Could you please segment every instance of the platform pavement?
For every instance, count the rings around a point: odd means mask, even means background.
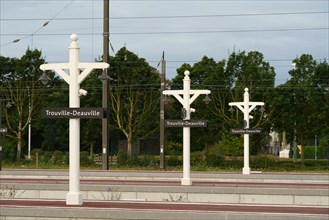
[[[181,173],[177,172],[137,171],[82,171],[80,185],[84,200],[114,200],[147,201],[174,201],[203,202],[244,204],[265,204],[294,205],[329,206],[329,190],[324,187],[329,186],[329,178],[328,174],[309,174],[291,173],[287,174],[275,173],[260,173],[248,175],[243,175],[239,173],[191,172],[191,176],[192,180],[200,183],[210,181],[212,185],[206,187],[199,184],[195,184],[191,186],[180,186]],[[68,172],[64,170],[3,170],[0,174],[0,189],[7,191],[14,190],[16,197],[28,199],[61,199],[65,198],[68,190],[68,183],[61,183],[57,180],[68,180]],[[4,181],[1,182],[1,178],[24,178],[53,180],[55,181],[45,184],[41,182],[32,183],[26,182],[15,183],[15,181],[8,182]],[[237,183],[276,183],[277,185],[262,187],[259,186],[251,187],[245,184],[234,186],[225,186],[226,182]],[[310,187],[306,188],[296,187],[297,188],[287,187],[291,184],[325,184],[322,188]],[[152,183],[133,183],[125,182],[119,183],[101,180],[144,181],[155,181]],[[88,180],[100,180],[99,182],[88,183]],[[167,181],[173,181],[174,186]]]
[[[248,181],[255,182],[270,182],[293,183],[329,183],[329,173],[303,173],[281,172],[270,172],[264,173],[260,171],[251,171],[251,175],[244,175],[240,172],[191,172],[191,179],[201,181],[229,181],[244,182]],[[127,170],[82,170],[80,173],[80,179],[100,179],[107,178],[105,179],[130,180],[180,180],[182,177],[182,171],[155,171]],[[68,170],[54,170],[36,169],[32,170],[16,169],[4,169],[0,171],[0,178],[31,178],[35,177],[40,178],[68,178]]]
[[[87,202],[81,207],[65,206],[65,201],[4,201],[5,205],[1,205],[1,220],[93,220],[109,219],[114,220],[188,220],[239,220],[243,219],[262,220],[316,220],[327,220],[329,216],[324,208],[290,207],[268,206],[258,206],[246,205],[242,206],[232,205],[220,205],[213,204],[209,205],[200,203],[198,204],[192,203],[149,203],[123,202]],[[14,206],[9,206],[13,202],[18,203]]]
[[[275,204],[277,206],[292,206],[309,207],[307,206],[329,207],[329,190],[323,189],[308,189],[274,188],[232,188],[221,187],[175,186],[163,186],[121,185],[111,186],[104,184],[97,185],[83,184],[81,188],[85,201],[92,200],[98,201],[110,200],[131,201],[176,202],[178,201],[192,203],[199,202],[250,205],[250,204],[259,205]],[[1,178],[25,178],[56,179],[68,179],[68,171],[64,170],[1,170],[0,175],[0,188],[9,187],[14,186],[18,193],[22,193],[20,199],[64,199],[68,189],[67,184],[2,184]],[[198,212],[193,214],[189,214],[185,212],[172,212],[168,210],[165,212],[142,210],[138,210],[138,214],[142,214],[143,218],[136,218],[134,212],[129,211],[115,210],[110,210],[112,219],[322,219],[323,216],[281,214],[265,213],[257,213],[219,212],[220,213]],[[280,173],[263,173],[257,172],[250,175],[243,175],[239,173],[204,172],[191,172],[191,177],[193,181],[210,181],[219,183],[232,181],[237,182],[272,183],[299,183],[322,184],[329,184],[329,174]],[[181,172],[143,171],[91,171],[81,171],[81,180],[141,180],[164,181],[179,181],[182,175]],[[49,215],[38,218],[42,215],[38,209],[31,209],[25,208],[26,217],[35,215],[37,216],[24,219],[48,219],[54,220],[54,211],[51,207],[47,212]],[[69,219],[94,219],[90,210],[85,212],[84,216],[90,216],[86,218],[80,216],[82,210],[76,209],[67,211],[65,208],[61,214],[60,220],[66,219],[64,213],[68,212],[72,214]],[[2,212],[11,213],[5,217],[1,215],[0,220],[14,220],[15,218],[15,208],[2,208]],[[96,210],[98,219],[109,219],[106,211],[102,210]],[[20,212],[25,209],[19,208]],[[18,217],[16,219],[22,219]]]

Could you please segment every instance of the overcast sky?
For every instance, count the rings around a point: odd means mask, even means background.
[[[284,84],[289,77],[287,71],[292,68],[291,61],[302,54],[310,54],[319,61],[329,58],[329,0],[321,0],[205,0],[110,0],[110,41],[114,49],[109,54],[113,55],[123,46],[147,60],[152,66],[156,67],[164,50],[167,63],[167,79],[176,76],[176,69],[184,63],[192,64],[201,60],[203,56],[213,57],[216,61],[228,58],[229,53],[233,51],[258,51],[264,54],[265,60],[275,67],[276,73],[276,84]],[[74,33],[78,34],[81,51],[81,61],[89,62],[102,55],[103,9],[103,0],[0,0],[0,55],[8,57],[21,57],[28,47],[41,49],[48,63],[68,62],[68,48],[70,41],[70,35]],[[16,44],[12,41],[20,39]],[[49,24],[43,27],[48,20]]]

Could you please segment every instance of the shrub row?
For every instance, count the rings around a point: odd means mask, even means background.
[[[21,161],[21,165],[26,165],[32,167],[41,167],[46,168],[56,166],[61,166],[65,167],[69,165],[69,154],[68,152],[56,151],[52,152],[48,151],[44,151],[40,149],[34,149],[31,151],[31,155],[30,159],[25,158]],[[80,164],[85,167],[92,166],[95,164],[93,160],[90,159],[89,154],[89,153],[85,151],[81,151],[83,152],[80,152]],[[7,163],[11,161],[6,161]]]
[[[260,155],[250,157],[250,167],[252,170],[271,171],[313,171],[329,171],[329,160],[325,159],[312,160],[306,159],[304,166],[302,166],[299,158],[297,163],[290,159],[280,159],[271,155]],[[221,170],[238,171],[242,169],[243,165],[243,157],[238,157],[234,156],[228,157],[224,157],[220,155],[206,153],[200,151],[191,153],[190,162],[193,170],[199,171],[214,170]],[[36,167],[45,168],[68,167],[69,163],[69,152],[54,151],[56,152],[43,151],[38,149],[34,149],[31,154],[31,160],[23,159],[21,165],[25,165],[30,168]],[[160,164],[159,156],[149,155],[141,155],[133,154],[130,158],[126,152],[120,152],[115,156],[116,160],[111,161],[111,167],[124,168],[158,169]],[[183,164],[183,159],[182,155],[168,155],[165,159],[165,165],[167,169],[181,169]],[[84,151],[80,153],[80,163],[82,167],[89,168],[100,168],[100,165],[91,160],[88,152]]]
[[[143,155],[139,156],[138,154],[132,154],[129,158],[129,155],[125,152],[120,151],[117,155],[116,159],[116,163],[118,167],[154,167],[159,166],[159,160],[157,157],[149,155]]]

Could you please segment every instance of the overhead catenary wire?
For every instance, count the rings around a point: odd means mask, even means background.
[[[260,2],[263,1],[264,3],[264,0],[156,0],[159,2],[258,2],[256,1]],[[117,2],[115,1],[122,2],[150,2],[155,0],[110,0],[113,2]],[[296,2],[311,1],[309,0],[266,0],[266,2],[280,2],[278,1],[287,2]],[[22,1],[27,2],[42,2],[45,0],[1,0],[4,1],[9,1],[14,2],[12,1],[18,2]],[[328,0],[311,0],[314,2],[325,2]],[[68,1],[66,0],[46,0],[50,2],[53,1],[59,2],[62,1]],[[74,0],[77,1],[82,1],[80,2],[87,1],[91,1],[89,0]],[[102,0],[94,0],[97,1],[104,1]]]
[[[286,15],[288,16],[292,16],[288,18],[297,18],[302,17],[302,16],[298,16],[294,17],[294,13],[296,15],[300,14],[304,17],[306,17],[303,15],[308,15],[308,14],[312,16],[312,12],[315,15],[319,15],[323,17],[324,13],[326,18],[328,13],[329,12],[321,11],[308,11],[310,12],[304,11],[298,11],[294,12],[294,10],[286,8],[283,12],[278,12],[262,13],[263,12],[264,11],[260,11],[261,13],[248,14],[230,14],[228,11],[228,14],[212,14],[206,15],[208,14],[192,15],[172,15],[168,16],[164,14],[159,16],[158,17],[159,13],[154,16],[136,16],[120,17],[122,16],[116,17],[110,17],[110,19],[115,20],[121,20],[119,19],[133,21],[139,19],[177,19],[192,18],[194,17],[198,19],[205,18],[219,17],[232,16],[267,16],[266,13],[270,16],[275,16],[275,14],[282,16]],[[67,31],[65,30],[58,30],[51,33],[49,28],[49,32],[47,27],[47,32],[44,32],[40,33],[41,31],[36,34],[36,35],[44,37],[42,38],[34,38],[43,40],[46,39],[45,36],[57,36],[56,33],[63,34],[63,36],[68,36],[72,33],[67,33]],[[135,32],[135,29],[131,29],[126,31],[130,33],[126,33],[122,31],[116,31],[116,29],[112,29],[115,30],[110,34],[113,35],[120,35],[124,36],[125,34],[132,35],[147,35],[148,33],[147,31],[143,31],[142,29]],[[191,33],[187,30],[189,29],[181,29],[177,31],[173,30],[172,33],[170,31],[166,33],[161,33],[161,30],[166,30],[164,29],[160,29],[159,32],[150,29],[150,31],[149,35],[158,35],[162,34],[166,35],[173,34],[187,34]],[[84,32],[78,35],[93,36],[101,36],[102,34],[101,32],[96,30],[96,28],[94,32],[93,29],[90,29],[90,28],[85,31],[81,31]],[[325,33],[323,32],[318,32],[325,30],[325,31],[329,30],[326,25],[324,25],[324,29],[320,30],[309,30],[310,33],[314,33],[314,35],[321,34]],[[93,15],[92,18],[78,18],[78,19],[85,23],[90,20],[94,21],[96,19],[103,19],[101,18],[93,18]],[[226,33],[224,32],[217,32],[218,31],[223,31],[219,29],[217,30],[210,30],[208,31],[215,31],[215,32],[207,33],[194,33],[197,34],[207,34]],[[65,18],[60,18],[60,16],[55,17],[52,21],[70,21]],[[236,26],[234,27],[238,30],[225,30],[228,31],[240,31],[242,34],[244,30],[239,30],[243,27],[240,28]],[[299,26],[290,26],[296,28],[298,27],[305,28],[306,24],[302,24]],[[258,26],[256,31],[260,32],[262,28],[262,27]],[[92,0],[76,0],[77,2],[80,1],[89,2]],[[26,32],[22,34],[30,34],[35,32],[31,31],[33,32],[26,31]],[[317,23],[312,23],[314,24],[309,23],[309,25],[317,26]],[[30,36],[26,35],[22,35],[20,36],[28,38]],[[64,1],[59,0],[59,2],[68,2],[68,0],[62,0]],[[93,0],[96,2],[101,2],[104,0]],[[271,25],[264,28],[272,29]],[[77,18],[66,18],[72,20],[76,20]],[[250,1],[246,0],[242,2],[253,2],[255,1]],[[177,2],[181,0],[174,1],[170,1],[170,0],[167,2]],[[143,2],[138,0],[134,0],[134,2]],[[34,2],[33,0],[23,0],[26,1]],[[59,23],[60,22],[52,24],[53,25],[58,25]],[[180,62],[178,61],[174,61],[173,59],[172,63],[176,62]],[[275,65],[274,67],[280,67],[283,65],[279,66]],[[44,19],[40,18],[41,20],[45,20],[46,21],[48,19]],[[247,30],[245,33],[252,32]],[[17,0],[12,0],[10,1],[14,2]],[[326,10],[324,7],[320,9]],[[254,30],[252,26],[250,30]],[[280,30],[276,30],[281,34]],[[206,0],[204,1],[198,1],[201,2],[206,2]],[[9,21],[8,19],[8,22],[15,22],[13,21]],[[280,29],[280,26],[279,28],[275,27],[276,29]],[[259,1],[262,2],[268,2],[266,1]],[[219,0],[218,2],[224,2]],[[171,66],[167,66],[168,69]],[[308,10],[313,10],[311,9],[305,9]],[[247,27],[246,25],[242,28]],[[183,32],[179,33],[180,30]],[[116,2],[122,2],[120,1],[122,0],[118,1]],[[323,21],[322,23],[321,27],[322,25],[323,27]],[[233,33],[231,32],[226,32],[229,33]],[[127,0],[123,0],[121,1],[125,1]],[[230,2],[232,1],[228,1],[226,2]],[[289,14],[289,13],[293,13],[293,14]],[[204,30],[207,32],[208,30]],[[304,34],[304,32],[300,34]],[[50,62],[49,60],[46,61]],[[234,0],[232,0],[233,3]],[[201,31],[203,31],[202,28]],[[53,0],[48,0],[51,1]],[[163,0],[158,0],[161,1]],[[148,1],[151,2],[153,1]],[[293,12],[288,12],[291,11]],[[271,31],[266,31],[269,32]],[[1,34],[4,32],[0,33]],[[238,33],[240,32],[235,32]],[[58,58],[61,59],[63,58]]]
[[[153,31],[147,32],[111,32],[110,35],[153,35],[166,34],[164,35],[171,34],[205,34],[220,33],[245,32],[276,32],[297,31],[314,31],[329,30],[329,27],[309,27],[307,28],[293,28],[261,29],[247,29],[241,30],[243,29],[235,30],[213,30],[191,31],[165,31],[151,32]],[[36,34],[39,36],[60,36],[71,35],[71,33],[46,33],[42,34]],[[16,35],[26,36],[20,39],[22,39],[31,36],[31,34],[27,33],[21,33],[17,34],[3,34],[3,36],[12,36]],[[102,34],[101,32],[97,33],[92,33],[86,32],[88,33],[81,33],[78,35],[90,35],[88,36],[96,35],[101,36]],[[3,46],[5,45],[0,45]]]
[[[222,14],[200,15],[182,15],[160,16],[137,16],[115,17],[110,17],[110,19],[115,20],[148,19],[171,19],[192,18],[204,18],[223,17],[227,17],[260,16],[273,16],[292,15],[296,15],[317,14],[325,14],[329,13],[329,11],[303,11],[299,12],[285,12],[263,13],[251,13],[229,14]],[[66,21],[73,20],[101,20],[104,18],[100,17],[95,17],[91,16],[93,17],[74,17],[52,18],[51,20],[63,21],[62,20]],[[45,18],[3,18],[0,20],[5,21],[30,21],[45,20]]]
[[[224,17],[241,16],[276,16],[306,14],[328,14],[329,11],[303,11],[299,12],[284,12],[262,13],[247,13],[229,14],[195,15],[184,15],[162,16],[147,16],[115,17],[109,18],[112,19],[166,19],[199,18]],[[149,32],[114,32],[110,35],[143,35],[166,34],[180,34],[215,33],[219,33],[246,32],[256,32],[260,31],[264,32],[273,31],[294,31],[317,30],[324,30],[329,28],[321,27],[313,27],[309,28],[288,28],[266,29],[262,29],[258,30],[254,29],[244,30],[212,30],[190,31],[171,31]],[[19,41],[29,37],[32,37],[38,33],[42,29],[49,24],[50,21],[55,20],[61,20],[65,21],[72,20],[88,20],[103,19],[101,18],[94,18],[93,14],[91,18],[57,18],[57,16],[69,6],[72,2],[77,0],[72,0],[67,4],[51,18],[47,21],[39,28],[31,34],[32,33],[18,33],[0,34],[3,36],[23,36],[22,38],[18,38],[10,42],[0,45],[0,47],[6,46],[6,45],[19,42]],[[45,20],[47,19],[38,18],[32,19],[24,18],[20,19],[16,18],[11,19],[11,18],[4,19],[3,17],[0,21],[18,21],[22,20],[26,21],[31,20]],[[94,33],[94,26],[92,23],[92,33],[82,33],[79,35],[102,35],[102,33]],[[46,34],[38,34],[39,36],[48,35],[48,36],[55,35],[66,35],[68,34],[54,33]]]
[[[29,37],[33,37],[35,35],[45,27],[49,24],[49,22],[53,20],[62,12],[72,3],[76,0],[72,0],[68,3],[60,10],[51,18],[45,22],[44,22],[42,26],[37,29],[31,34],[29,34],[21,38],[14,39],[13,41],[0,45],[0,47],[1,47],[14,43],[16,43],[24,39]],[[2,17],[1,19],[0,21],[2,21]],[[4,34],[0,34],[0,36],[2,35]]]

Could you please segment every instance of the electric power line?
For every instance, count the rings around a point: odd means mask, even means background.
[[[238,14],[223,14],[201,15],[184,15],[162,16],[142,16],[120,17],[110,17],[110,19],[116,20],[137,19],[167,19],[188,18],[203,18],[224,17],[230,17],[251,16],[273,16],[292,15],[296,15],[317,14],[328,14],[329,12],[329,11],[306,11],[302,12],[285,12],[263,13],[250,13],[242,14],[244,13]],[[101,20],[104,18],[100,17],[96,18],[92,17],[93,18],[85,17],[68,17],[66,18],[53,18],[50,20],[55,20],[59,21],[62,20],[66,21],[71,20]],[[30,21],[45,20],[45,18],[3,18],[0,20],[5,21]]]
[[[50,19],[47,21],[40,27],[31,34],[28,34],[28,35],[21,38],[18,38],[10,42],[6,43],[2,45],[0,45],[0,47],[1,47],[14,43],[16,43],[24,39],[29,37],[33,37],[35,35],[42,29],[49,24],[49,22],[56,18],[60,13],[64,10],[74,1],[76,0],[72,0],[67,4],[59,11]],[[2,20],[1,18],[0,22]]]
[[[329,27],[310,27],[306,28],[281,28],[273,29],[251,29],[223,30],[212,30],[190,31],[168,31],[146,32],[111,32],[110,35],[157,35],[162,34],[166,35],[171,34],[202,34],[223,33],[235,33],[242,32],[240,33],[246,32],[244,33],[251,32],[276,32],[297,31],[314,31],[329,30]],[[34,35],[43,36],[62,36],[71,35],[71,33],[45,33],[43,34],[36,34]],[[2,34],[2,36],[26,36],[20,39],[22,39],[31,36],[31,34],[27,33],[20,33],[16,34]],[[102,36],[103,33],[91,33],[88,32],[84,33],[79,33],[79,35],[89,36],[94,35]],[[17,41],[13,43],[15,43],[19,41],[20,40],[14,40]]]

